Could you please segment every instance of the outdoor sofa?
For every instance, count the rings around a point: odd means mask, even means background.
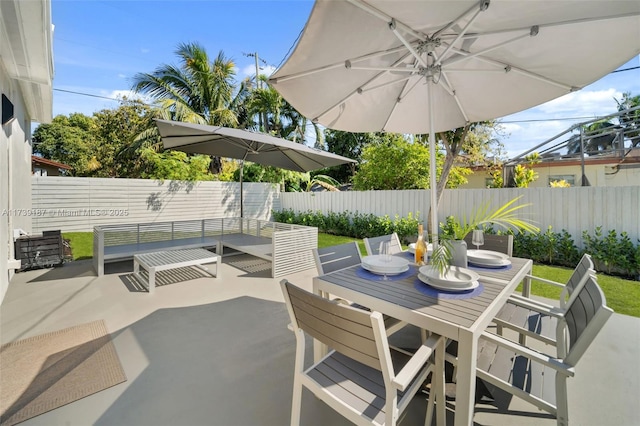
[[[272,277],[278,277],[315,267],[312,249],[317,247],[318,228],[253,219],[232,217],[224,218],[148,223],[94,226],[93,265],[98,276],[103,276],[105,263],[130,259],[136,254],[201,247],[210,249],[215,248],[216,254],[222,256],[225,247],[270,261],[272,265]]]

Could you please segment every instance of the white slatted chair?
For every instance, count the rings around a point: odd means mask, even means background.
[[[490,393],[495,391],[493,386],[525,400],[556,417],[558,426],[568,424],[567,388],[566,379],[575,375],[575,366],[613,312],[606,304],[605,297],[593,276],[587,275],[586,281],[579,290],[577,288],[567,304],[565,311],[561,313],[551,310],[547,313],[559,319],[556,331],[556,355],[550,356],[536,351],[528,347],[486,332],[481,337],[478,350],[478,363],[477,376],[485,382]],[[455,364],[455,357],[447,354],[447,359]]]
[[[488,234],[484,234],[484,244],[479,249],[494,251],[506,254],[510,257],[512,257],[513,249],[513,235],[508,234],[504,235]],[[472,233],[469,233],[464,239],[467,244],[467,249],[474,249],[477,247],[472,244]]]
[[[444,338],[433,334],[410,358],[389,348],[381,313],[362,310],[317,296],[283,280],[281,286],[292,323],[290,327],[296,334],[296,351],[291,426],[300,424],[302,389],[306,388],[332,408],[353,423],[360,425],[396,425],[413,397],[421,388],[429,373],[433,372],[435,393],[437,401],[444,401],[444,383],[443,362]],[[330,352],[318,362],[304,369],[306,334],[329,346]],[[437,403],[438,419],[444,421],[444,404]],[[435,369],[430,360],[435,351],[439,368]],[[430,398],[428,409],[430,416],[433,409],[433,402]]]
[[[570,296],[584,284],[589,276],[595,276],[594,266],[589,254],[584,254],[566,284],[563,284],[531,275],[526,275],[532,280],[555,286],[562,289],[559,301],[559,309],[540,301],[519,295],[513,294],[494,320],[497,326],[496,334],[503,335],[503,328],[509,328],[518,332],[520,336],[520,343],[524,344],[526,336],[535,338],[545,343],[555,345],[556,317],[545,313],[549,311],[564,312]]]
[[[356,241],[348,243],[320,248],[313,249],[313,253],[317,269],[319,275],[322,275],[350,267],[361,264],[362,260],[358,245]],[[387,335],[393,334],[406,326],[406,323],[391,317],[385,315],[384,320],[387,331]],[[350,304],[350,302],[338,298],[338,302]],[[363,309],[368,309],[359,305],[354,306]]]
[[[394,254],[401,253],[403,250],[398,236],[396,232],[386,235],[376,237],[364,238],[363,241],[368,255],[375,255],[379,254],[379,247],[381,242],[390,242],[390,254]]]

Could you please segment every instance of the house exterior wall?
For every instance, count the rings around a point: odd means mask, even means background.
[[[600,187],[608,187],[635,186],[640,185],[640,163],[632,163],[619,166],[614,162],[606,164],[602,163],[598,164],[585,164],[585,173],[591,186]],[[560,165],[552,163],[548,164],[536,164],[533,169],[538,175],[538,179],[529,185],[530,188],[541,188],[549,186],[549,178],[568,177],[573,179],[573,184],[570,186],[581,186],[581,164]],[[468,183],[459,187],[461,189],[478,189],[487,187],[487,181],[490,177],[486,171],[482,170],[475,170],[472,174],[467,177]]]
[[[14,271],[11,267],[11,261],[14,257],[13,238],[13,229],[22,229],[27,232],[31,232],[31,217],[27,215],[31,208],[31,191],[29,183],[31,178],[31,168],[30,119],[26,110],[19,86],[16,81],[9,78],[4,68],[0,62],[0,90],[14,105],[14,119],[1,126],[0,135],[0,301],[3,299]]]
[[[0,304],[4,298],[15,269],[21,265],[14,260],[13,235],[15,229],[22,229],[26,232],[32,231],[31,212],[31,121],[43,123],[51,122],[52,115],[53,49],[52,45],[53,29],[51,19],[51,0],[34,0],[30,1],[10,0],[1,0],[0,5],[0,92],[6,96],[13,105],[13,118],[1,126],[0,131]]]

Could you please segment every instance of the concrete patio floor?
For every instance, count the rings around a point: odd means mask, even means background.
[[[58,268],[29,271],[15,274],[0,310],[0,340],[4,343],[100,319],[105,321],[126,374],[126,382],[26,421],[25,425],[275,425],[288,425],[290,416],[295,340],[287,328],[288,318],[277,279],[270,278],[270,271],[263,261],[247,255],[224,257],[217,278],[210,278],[190,268],[167,273],[162,279],[170,281],[179,276],[190,280],[158,286],[154,295],[139,289],[131,279],[132,261],[108,265],[106,276],[96,277],[89,261],[72,262]],[[576,377],[569,379],[569,410],[572,423],[580,425],[640,425],[638,398],[640,394],[640,319],[614,314],[576,368]],[[553,425],[556,421],[527,403],[514,398],[505,413],[486,403],[476,404],[475,424],[483,425]],[[302,403],[302,425],[338,425],[350,424],[306,391]],[[423,425],[426,395],[417,395],[401,425]],[[292,282],[310,291],[314,269],[286,277]],[[449,411],[447,421],[452,424],[453,417]],[[407,334],[396,339],[410,339]]]

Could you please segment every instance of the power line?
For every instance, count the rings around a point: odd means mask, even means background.
[[[633,70],[638,69],[640,69],[640,66],[637,66],[633,67],[619,70],[615,70],[610,73],[615,73],[620,72]]]
[[[61,89],[55,88],[53,88],[53,91],[57,91],[62,92],[79,95],[90,97],[99,98],[114,101],[121,101],[121,99],[115,98],[86,93],[80,92]]]
[[[598,117],[589,116],[587,117],[571,117],[559,118],[537,119],[517,120],[501,121],[498,122],[502,123],[506,123],[510,124],[515,123],[540,122],[553,121],[563,121],[580,120],[584,120],[597,118]]]

